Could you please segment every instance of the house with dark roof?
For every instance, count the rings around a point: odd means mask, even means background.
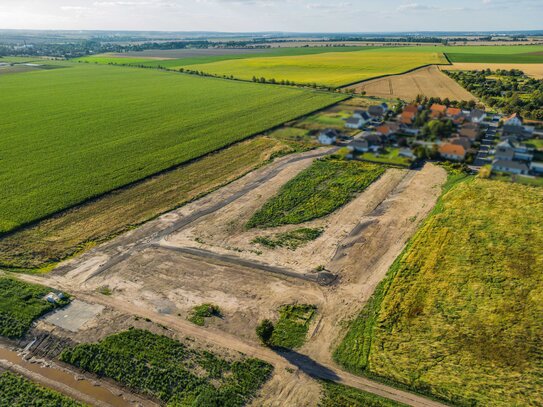
[[[379,105],[373,105],[368,108],[368,113],[372,116],[377,117],[381,117],[385,115],[388,111],[388,105],[385,103],[383,103]]]
[[[511,174],[520,175],[524,175],[528,174],[529,170],[528,166],[524,163],[515,161],[503,160],[496,160],[492,165],[492,170],[499,172],[505,172]]]
[[[364,153],[369,151],[369,144],[367,140],[363,139],[355,139],[348,144],[347,147],[350,151],[358,153]]]
[[[479,125],[475,123],[466,123],[460,128],[459,133],[460,136],[469,138],[472,142],[475,141],[479,138],[481,131]]]
[[[522,126],[523,124],[523,120],[522,118],[519,114],[515,113],[514,114],[504,119],[504,125],[515,126]]]
[[[346,120],[345,125],[346,128],[353,129],[360,129],[364,126],[365,122],[361,117],[352,117]]]
[[[325,145],[331,145],[335,144],[339,136],[339,134],[336,130],[332,129],[326,129],[319,134],[318,139],[319,143]]]
[[[484,121],[486,117],[486,112],[482,110],[476,109],[474,109],[470,111],[469,116],[470,121],[474,123],[480,123]]]

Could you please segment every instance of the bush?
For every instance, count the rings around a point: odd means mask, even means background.
[[[270,344],[270,341],[274,332],[274,327],[273,323],[269,320],[265,319],[258,325],[256,329],[256,333],[259,338],[262,342],[263,344],[268,345]]]

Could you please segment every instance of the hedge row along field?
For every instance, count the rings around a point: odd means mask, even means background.
[[[263,361],[248,358],[237,361],[227,361],[210,352],[190,349],[181,343],[169,338],[141,330],[132,329],[109,337],[96,344],[81,344],[72,349],[65,350],[60,356],[61,360],[90,372],[113,379],[137,391],[157,398],[169,406],[243,406],[250,400],[271,375],[273,367]]]
[[[420,392],[433,395],[460,406],[486,405],[491,406],[538,405],[543,404],[543,355],[541,351],[543,347],[543,250],[543,196],[540,189],[496,181],[473,179],[459,184],[444,194],[434,213],[416,234],[402,255],[398,258],[366,307],[354,323],[335,355],[337,360],[352,371],[378,376],[400,383]]]
[[[185,162],[307,113],[341,100],[345,96],[315,91],[237,82],[143,69],[81,64],[66,64],[66,68],[1,76],[0,111],[4,112],[0,126],[0,234],[175,165]]]
[[[42,387],[18,375],[8,372],[0,373],[0,406],[14,406],[29,407],[33,406],[40,407],[83,407],[84,405],[60,394],[56,392]]]
[[[254,214],[247,224],[248,228],[263,227],[272,227],[290,224],[298,224],[330,214],[340,207],[352,200],[356,193],[361,192],[374,182],[385,171],[385,167],[379,165],[331,158],[317,160],[307,169],[303,171],[283,186],[277,195],[269,200],[261,209]]]
[[[66,299],[56,305],[45,300],[44,297],[53,290],[46,287],[19,281],[14,279],[4,277],[0,277],[0,336],[12,338],[18,338],[24,336],[32,323],[36,319],[59,306],[67,304],[70,300]]]

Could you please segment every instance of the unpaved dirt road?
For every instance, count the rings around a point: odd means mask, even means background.
[[[157,242],[207,216],[211,216],[225,205],[231,205],[273,179],[290,165],[317,158],[323,152],[312,152],[279,160],[203,198],[147,224],[62,265],[47,276],[21,276],[21,278],[65,290],[88,302],[99,304],[121,313],[147,318],[183,335],[227,349],[235,350],[267,361],[275,365],[277,371],[256,405],[317,405],[316,397],[299,404],[307,395],[307,383],[316,384],[309,377],[330,379],[413,406],[437,406],[441,404],[370,380],[343,372],[332,360],[331,353],[346,331],[344,321],[354,318],[406,243],[435,204],[447,175],[442,168],[429,164],[419,171],[394,170],[374,184],[352,202],[349,211],[345,208],[330,217],[348,213],[354,219],[347,233],[338,232],[341,239],[322,243],[333,247],[328,254],[327,268],[339,276],[339,283],[326,288],[310,282],[230,264],[223,265],[155,247]],[[258,345],[253,327],[263,318],[274,318],[277,308],[283,304],[296,302],[314,304],[319,308],[318,316],[312,325],[306,345],[297,352],[278,353]],[[224,311],[225,317],[206,328],[197,327],[185,320],[192,307],[205,302],[217,303]],[[98,294],[97,290],[106,285],[113,290],[111,297]]]
[[[369,96],[374,96],[384,98],[398,98],[411,103],[419,94],[429,97],[449,98],[451,100],[458,100],[462,101],[477,100],[475,96],[463,88],[455,81],[443,73],[440,69],[446,69],[450,66],[436,67],[438,66],[429,66],[404,74],[391,76],[367,81],[347,87],[346,89],[351,89],[358,93],[364,92]]]

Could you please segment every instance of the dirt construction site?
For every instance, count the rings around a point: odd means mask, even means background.
[[[287,182],[321,156],[330,153],[332,149],[320,149],[281,158],[196,201],[164,215],[60,265],[48,275],[20,276],[26,280],[64,289],[94,308],[73,332],[55,324],[55,330],[71,338],[94,341],[132,321],[134,315],[141,319],[139,324],[158,324],[179,337],[191,337],[199,344],[230,352],[236,351],[268,361],[276,367],[274,375],[261,391],[262,396],[253,402],[253,406],[317,406],[320,395],[320,385],[314,378],[330,379],[416,406],[436,406],[441,404],[342,371],[332,360],[332,352],[345,333],[346,323],[359,312],[404,246],[436,203],[446,178],[445,170],[430,163],[417,170],[388,169],[381,177],[349,203],[330,215],[304,224],[263,230],[244,228],[250,217]],[[317,317],[312,320],[305,346],[292,352],[275,352],[260,345],[254,329],[264,317],[275,321],[279,306],[292,303],[311,304],[317,306]],[[295,250],[284,248],[267,248],[252,242],[255,238],[295,229],[301,226],[324,229],[321,236]],[[201,327],[191,324],[187,319],[193,307],[205,303],[220,305],[223,316]],[[50,325],[56,323],[54,318],[41,323]]]

